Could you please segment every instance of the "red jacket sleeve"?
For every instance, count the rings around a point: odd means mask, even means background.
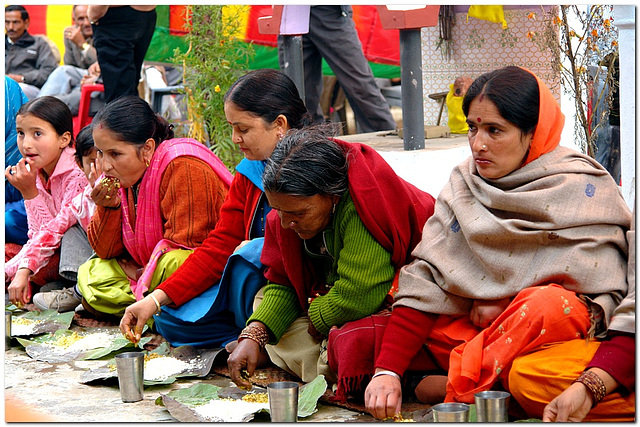
[[[215,229],[211,231],[200,247],[166,280],[157,287],[162,290],[172,299],[174,306],[178,306],[190,300],[200,294],[219,281],[228,259],[242,241],[248,239],[251,223],[255,209],[262,192],[244,176],[240,174],[236,174],[220,211],[220,219]]]
[[[437,316],[404,306],[393,307],[392,314],[383,336],[382,347],[378,356],[375,362],[375,368],[380,368],[392,371],[402,376],[409,366],[412,360],[426,341],[435,323]]]
[[[620,332],[614,334],[610,331],[611,336],[602,342],[588,367],[597,367],[602,369],[608,373],[622,386],[629,392],[633,391],[635,386],[635,339],[634,335]]]

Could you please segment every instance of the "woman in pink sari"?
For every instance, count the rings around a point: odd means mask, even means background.
[[[137,97],[126,96],[109,103],[94,118],[93,136],[98,153],[98,163],[104,173],[103,179],[95,186],[91,195],[97,207],[88,229],[88,237],[96,255],[80,267],[78,274],[78,285],[69,293],[52,292],[48,298],[50,307],[59,311],[73,310],[80,302],[89,312],[121,316],[128,305],[144,298],[154,298],[147,294],[178,268],[194,248],[198,247],[218,222],[220,207],[226,196],[232,176],[221,161],[204,145],[192,139],[174,138],[172,128],[162,117],[156,115],[145,101]]]

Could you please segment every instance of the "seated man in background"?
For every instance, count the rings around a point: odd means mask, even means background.
[[[28,12],[23,6],[15,5],[5,6],[5,74],[19,83],[22,90],[29,99],[37,97],[40,89],[58,64],[47,41],[40,37],[35,37],[28,33],[30,21]]]
[[[54,96],[63,101],[70,109],[73,115],[77,115],[79,106],[82,85],[95,83],[100,74],[100,69],[97,62],[97,55],[93,43],[93,31],[87,15],[88,5],[74,5],[72,15],[73,25],[64,29],[64,44],[65,48],[64,59],[64,65],[55,69],[42,87],[38,96],[44,96],[49,95]]]

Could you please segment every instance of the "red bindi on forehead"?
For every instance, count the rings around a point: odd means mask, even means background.
[[[481,122],[482,121],[480,117],[478,117],[477,120],[477,122]]]

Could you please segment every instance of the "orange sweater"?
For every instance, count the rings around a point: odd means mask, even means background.
[[[210,231],[214,229],[219,217],[220,208],[226,196],[227,191],[217,175],[204,161],[193,157],[181,156],[172,161],[163,174],[160,189],[161,213],[164,224],[163,237],[176,243],[191,247],[200,246]],[[122,208],[110,209],[98,206],[87,231],[90,244],[101,259],[114,258],[126,252],[122,236]],[[134,224],[136,217],[132,189],[125,189],[131,211],[129,216]],[[138,198],[145,197],[142,193]]]

